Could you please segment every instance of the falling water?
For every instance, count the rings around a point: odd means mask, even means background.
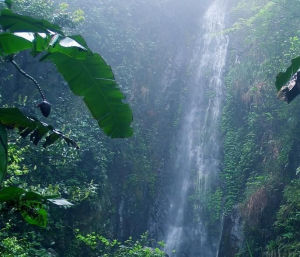
[[[202,22],[203,28],[195,47],[193,58],[190,63],[191,77],[189,84],[189,99],[186,105],[185,115],[177,139],[177,150],[174,163],[172,169],[176,178],[175,189],[170,198],[170,208],[168,217],[165,241],[166,245],[165,249],[168,254],[173,257],[216,257],[219,241],[217,237],[214,240],[208,239],[208,232],[206,227],[200,219],[196,224],[191,219],[188,203],[189,194],[192,189],[204,195],[212,186],[217,178],[220,164],[220,155],[219,122],[222,104],[223,94],[223,86],[222,79],[223,69],[225,65],[228,41],[227,37],[220,32],[224,29],[225,9],[225,0],[215,0],[210,6],[204,16]]]

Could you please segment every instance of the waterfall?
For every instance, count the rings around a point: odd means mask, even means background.
[[[214,237],[214,239],[209,238],[207,228],[201,216],[201,206],[199,206],[199,218],[196,223],[191,215],[189,200],[191,190],[197,191],[200,195],[204,195],[211,190],[217,179],[220,167],[220,128],[219,124],[222,105],[223,93],[223,84],[222,77],[225,64],[228,42],[227,37],[221,33],[225,26],[224,24],[226,8],[225,0],[214,0],[206,12],[201,22],[203,27],[194,48],[193,57],[190,62],[190,78],[187,82],[188,92],[188,100],[185,104],[184,116],[176,140],[176,151],[171,168],[175,177],[175,181],[174,190],[169,198],[169,209],[165,232],[165,249],[169,256],[174,257],[215,257],[217,254],[220,236]],[[218,223],[221,231],[221,222]]]

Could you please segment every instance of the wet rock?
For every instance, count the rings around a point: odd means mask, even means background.
[[[242,228],[242,226],[243,228],[241,215],[238,209],[239,208],[235,208],[230,216],[226,216],[224,219],[223,225],[223,229],[222,233],[220,246],[218,256],[216,257],[235,257],[241,247],[242,243],[243,243]]]
[[[298,72],[294,74],[290,81],[284,86],[282,87],[278,93],[278,97],[279,99],[287,102],[288,103],[290,103],[296,96],[300,94],[300,71],[298,71]]]

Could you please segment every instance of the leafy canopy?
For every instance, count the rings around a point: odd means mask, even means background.
[[[81,96],[91,113],[105,133],[112,138],[122,138],[132,136],[131,124],[132,120],[132,113],[128,105],[123,102],[124,98],[115,80],[111,67],[105,62],[101,56],[91,51],[82,37],[78,36],[65,36],[60,27],[43,20],[17,14],[8,9],[0,10],[0,25],[3,32],[0,33],[0,56],[5,60],[12,61],[15,55],[25,50],[30,50],[33,56],[42,55],[40,61],[50,61],[54,63],[59,71],[68,83],[70,88],[75,95]],[[0,184],[7,173],[8,157],[8,150],[7,129],[17,128],[22,137],[29,136],[31,141],[36,145],[45,137],[44,147],[49,146],[59,139],[74,147],[78,147],[76,143],[51,126],[36,119],[25,115],[18,108],[0,108]],[[10,206],[14,206],[28,223],[42,227],[46,227],[47,221],[47,212],[44,201],[48,200],[57,205],[71,206],[72,204],[64,199],[55,199],[51,196],[45,196],[17,187],[5,187],[0,190],[0,203],[6,203]],[[11,0],[5,0],[6,5],[10,8],[12,4]]]

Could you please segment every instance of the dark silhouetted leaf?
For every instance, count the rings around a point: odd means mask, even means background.
[[[45,142],[43,146],[45,147],[53,144],[56,140],[61,139],[65,141],[68,145],[77,148],[79,148],[77,144],[72,140],[68,138],[59,131],[55,129],[51,126],[43,122],[38,121],[34,118],[24,115],[19,109],[15,108],[0,108],[0,124],[10,129],[15,128],[19,129],[21,137],[25,137],[30,135],[30,139],[34,144],[38,144],[42,138],[48,135]],[[56,136],[50,136],[54,134]]]

